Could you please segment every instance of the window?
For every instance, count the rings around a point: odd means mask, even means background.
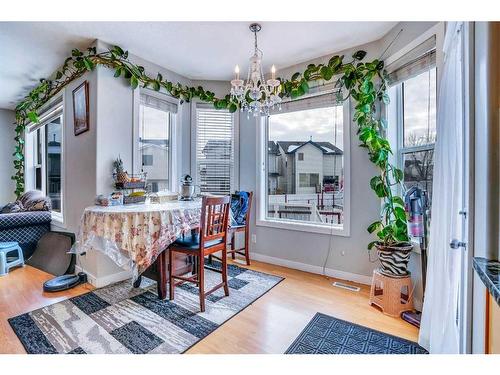
[[[153,155],[142,155],[142,165],[145,166],[152,166],[153,164]]]
[[[300,173],[299,176],[299,186],[302,187],[312,187],[316,189],[319,187],[319,174],[317,173],[312,173],[314,174],[308,173]]]
[[[39,116],[40,122],[29,127],[27,137],[27,149],[32,149],[33,153],[27,156],[27,174],[26,182],[28,188],[40,190],[50,198],[54,218],[58,219],[62,222],[63,204],[63,171],[62,167],[63,157],[63,107],[61,98]]]
[[[197,185],[199,185],[201,192],[215,194],[228,194],[238,189],[237,182],[236,162],[237,154],[236,150],[237,144],[237,125],[235,122],[235,116],[226,110],[218,110],[202,104],[197,104],[195,110],[195,118],[196,122],[194,139],[195,143],[193,149],[195,153],[194,158],[195,180]]]
[[[52,210],[61,213],[62,211],[62,201],[61,178],[62,171],[61,167],[62,149],[62,124],[63,120],[62,115],[47,123],[45,127],[46,161],[46,192],[52,203]]]
[[[389,128],[395,134],[392,141],[397,147],[397,165],[404,171],[403,186],[403,193],[413,186],[417,186],[424,190],[428,195],[430,203],[432,199],[433,161],[436,134],[436,80],[435,51],[432,49],[389,75],[397,78],[390,89],[392,111],[389,108],[389,122],[397,125]]]
[[[331,93],[311,98],[294,101],[284,104],[282,111],[273,113],[263,123],[260,138],[263,145],[267,145],[266,152],[262,149],[260,156],[264,166],[258,186],[266,193],[258,204],[257,224],[323,233],[348,234],[348,226],[346,215],[349,202],[345,198],[345,190],[346,176],[345,172],[346,158],[345,148],[349,145],[348,117],[349,103],[340,104],[335,101]]]
[[[153,93],[145,90],[140,94],[139,115],[138,138],[137,148],[141,165],[136,167],[139,170],[146,173],[149,187],[152,192],[171,189],[171,138],[172,128],[177,111],[177,106],[169,101],[167,96],[163,94]]]

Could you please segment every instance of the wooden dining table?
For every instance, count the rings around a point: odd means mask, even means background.
[[[166,295],[165,285],[166,281],[166,273],[165,252],[172,243],[181,235],[199,227],[201,211],[201,199],[196,199],[192,201],[174,201],[161,204],[150,203],[113,206],[92,206],[85,209],[81,219],[79,232],[72,252],[81,253],[93,250],[101,252],[110,258],[121,268],[131,270],[134,281],[138,280],[142,274],[153,266],[158,272],[158,293],[160,298],[164,299]]]

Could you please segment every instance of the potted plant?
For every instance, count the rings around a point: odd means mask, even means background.
[[[404,208],[404,202],[402,198],[392,194],[389,181],[378,176],[372,179],[372,188],[383,200],[380,220],[373,223],[367,228],[369,233],[375,233],[379,240],[371,242],[368,246],[369,250],[376,248],[381,266],[381,272],[386,275],[391,276],[403,276],[408,275],[408,263],[413,247],[408,236],[406,212]],[[402,171],[391,166],[392,171],[396,174],[395,179],[398,183],[402,178]]]

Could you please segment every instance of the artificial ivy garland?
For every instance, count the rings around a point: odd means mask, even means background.
[[[360,147],[366,148],[371,162],[377,166],[379,174],[371,179],[370,185],[378,197],[383,199],[381,218],[367,228],[370,233],[375,232],[380,242],[386,246],[408,241],[407,222],[403,199],[392,194],[392,186],[401,183],[404,173],[389,162],[389,156],[392,152],[390,145],[384,135],[386,126],[385,121],[377,116],[377,103],[389,103],[383,61],[362,62],[367,53],[361,50],[354,53],[350,62],[344,62],[344,56],[335,55],[325,64],[309,64],[304,72],[296,72],[289,80],[279,79],[281,83],[279,90],[280,97],[295,99],[309,93],[309,82],[322,81],[327,82],[335,79],[335,86],[339,91],[339,99],[343,101],[350,97],[356,102],[353,120],[357,125],[357,134],[360,141]],[[24,192],[24,134],[27,124],[39,122],[37,110],[69,83],[99,65],[115,70],[115,78],[124,77],[133,89],[139,86],[152,88],[156,91],[165,90],[173,97],[179,99],[181,103],[196,98],[213,104],[215,109],[226,109],[233,113],[239,109],[239,104],[229,94],[222,98],[217,98],[214,93],[200,87],[191,87],[167,81],[159,72],[155,78],[146,75],[144,67],[131,62],[128,58],[128,53],[117,45],[105,52],[97,53],[96,48],[92,47],[83,52],[77,49],[72,49],[72,55],[65,60],[61,69],[55,73],[54,79],[43,79],[16,107],[16,128],[14,162],[16,172],[12,179],[17,183],[15,192],[18,197]],[[374,245],[375,241],[369,244],[369,249]]]

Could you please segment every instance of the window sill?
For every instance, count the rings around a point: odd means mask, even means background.
[[[293,231],[298,231],[312,233],[324,234],[331,235],[348,237],[349,233],[346,227],[342,227],[335,225],[323,225],[304,223],[300,223],[281,220],[261,219],[256,221],[256,225],[266,227],[281,229]]]
[[[51,215],[52,223],[57,226],[60,227],[64,227],[64,218],[62,214],[54,211],[51,211]]]

